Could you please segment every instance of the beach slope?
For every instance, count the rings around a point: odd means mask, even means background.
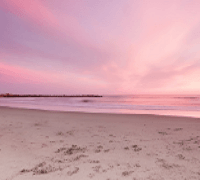
[[[153,180],[174,179],[178,180],[189,179],[200,179],[200,133],[200,119],[196,118],[177,117],[148,115],[82,113],[76,112],[61,112],[23,109],[0,107],[0,179],[5,180],[44,180],[46,179],[53,180],[57,179],[62,180],[66,179],[71,180],[84,179],[100,180],[98,179],[113,180],[121,179],[140,180],[146,179]]]

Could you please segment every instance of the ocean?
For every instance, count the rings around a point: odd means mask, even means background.
[[[105,95],[102,97],[34,97],[10,98],[0,97],[0,106],[16,107],[20,108],[37,109],[45,110],[68,111],[75,111],[97,113],[110,113],[133,114],[149,114],[166,115],[181,116],[196,117],[200,117],[200,95],[112,95]]]

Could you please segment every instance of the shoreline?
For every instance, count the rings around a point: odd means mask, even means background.
[[[122,112],[109,112],[103,111],[89,112],[82,110],[70,110],[50,109],[39,109],[31,107],[30,108],[20,107],[4,106],[0,106],[0,110],[1,108],[10,109],[26,110],[41,111],[49,112],[62,113],[75,113],[92,114],[98,114],[96,115],[102,114],[119,115],[134,115],[151,116],[161,116],[165,117],[180,118],[184,118],[199,119],[200,121],[200,117],[196,116],[182,115],[178,114],[176,115],[172,114],[166,115],[168,114],[163,114],[149,113],[145,113],[145,111],[143,110],[135,110],[136,113],[127,112],[120,113]],[[146,112],[148,112],[147,110]],[[149,112],[151,112],[150,110]]]
[[[130,114],[84,113],[86,112],[66,112],[4,107],[0,107],[0,157],[1,161],[0,168],[0,179],[11,180],[23,180],[27,179],[34,180],[48,179],[52,180],[57,179],[63,180],[66,179],[73,180],[78,179],[89,180],[108,179],[112,180],[121,179],[135,180],[150,179],[173,179],[182,180],[183,178],[190,179],[200,179],[200,173],[199,167],[200,159],[200,138],[199,134],[200,128],[200,118],[178,117],[154,115]]]

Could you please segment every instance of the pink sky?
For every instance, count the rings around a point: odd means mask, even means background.
[[[57,94],[120,94],[151,93],[196,94],[200,92],[200,0],[129,0],[64,0],[0,0],[0,93],[34,93]]]

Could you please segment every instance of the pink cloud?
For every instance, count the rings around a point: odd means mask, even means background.
[[[22,0],[3,0],[0,5],[5,9],[10,12],[28,21],[32,20],[35,23],[41,26],[49,25],[50,26],[58,26],[58,23],[52,12],[41,3],[41,1],[37,0],[32,1]]]
[[[22,0],[8,0],[0,2],[0,5],[3,9],[10,12],[24,20],[28,23],[38,28],[38,31],[44,35],[54,39],[54,40],[59,41],[62,43],[66,44],[69,42],[73,44],[74,43],[77,47],[81,48],[86,47],[94,50],[99,51],[97,47],[91,45],[91,42],[89,36],[86,31],[82,27],[79,22],[75,17],[71,16],[66,13],[58,12],[55,15],[52,10],[39,0],[32,1]]]
[[[0,73],[2,77],[0,80],[0,82],[7,82],[17,84],[24,83],[28,83],[39,84],[45,82],[50,82],[52,81],[52,77],[51,74],[43,73],[45,72],[35,71],[28,69],[20,67],[7,65],[3,63],[0,63]]]
[[[0,63],[0,80],[1,92],[3,92],[4,88],[9,86],[11,88],[12,86],[13,92],[11,93],[20,92],[29,92],[33,93],[35,91],[31,91],[31,87],[36,90],[37,88],[37,93],[68,93],[72,94],[72,92],[78,94],[80,89],[82,89],[82,93],[97,93],[104,90],[105,92],[106,86],[107,85],[103,82],[98,82],[94,80],[84,76],[80,76],[69,72],[64,72],[60,73],[48,71],[44,72],[45,71],[37,71],[26,68],[25,68],[18,66],[14,66],[8,65],[4,63]],[[42,92],[39,91],[42,90]],[[93,86],[95,85],[96,87]]]
[[[147,1],[106,1],[97,2],[89,1],[85,2],[81,1],[49,1],[5,0],[0,2],[0,6],[7,12],[12,13],[25,23],[24,27],[30,25],[33,37],[29,39],[23,36],[23,30],[19,31],[25,39],[15,38],[15,33],[13,33],[13,39],[6,39],[1,49],[1,53],[8,53],[3,62],[9,61],[13,66],[8,67],[3,63],[1,70],[1,76],[6,76],[14,83],[15,76],[19,81],[29,82],[21,76],[27,77],[34,83],[45,81],[51,83],[50,79],[55,79],[55,83],[64,88],[61,84],[72,84],[73,87],[83,87],[85,84],[92,89],[102,89],[107,87],[109,92],[115,91],[120,92],[131,93],[142,91],[154,90],[159,91],[176,89],[180,86],[186,89],[190,89],[189,79],[194,78],[195,83],[199,81],[195,76],[199,70],[199,66],[196,62],[200,60],[199,45],[199,32],[200,28],[199,24],[200,20],[199,1],[181,1],[177,0],[161,1],[157,0]],[[46,67],[40,67],[40,71],[36,69],[38,61],[47,62]],[[20,61],[23,65],[23,60],[26,61],[25,68],[15,66]],[[48,65],[53,66],[54,63],[58,66],[53,67],[54,75],[48,69]],[[32,70],[32,67],[37,70],[35,74]],[[192,85],[196,90],[200,87]],[[70,78],[76,80],[75,84]],[[180,80],[182,78],[188,81]],[[14,27],[11,31],[15,31]],[[12,59],[16,59],[15,63]]]

